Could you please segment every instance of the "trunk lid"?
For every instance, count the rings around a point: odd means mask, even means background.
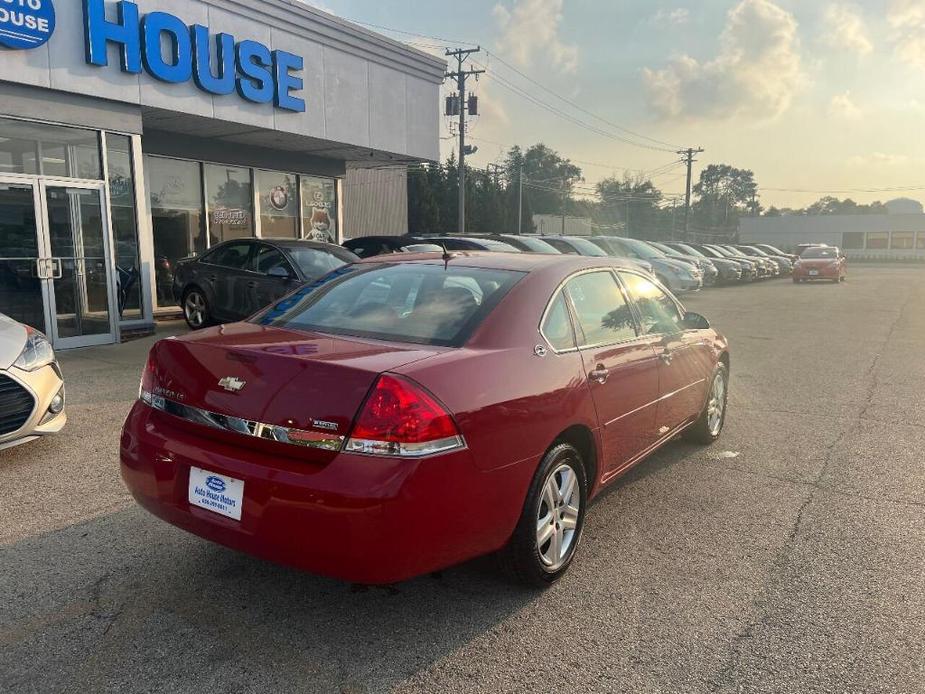
[[[291,331],[248,323],[236,323],[207,330],[178,339],[163,340],[156,345],[153,360],[152,389],[155,394],[186,406],[260,423],[304,431],[330,438],[345,437],[360,407],[379,374],[438,354],[448,348],[391,343],[313,333]],[[312,448],[296,447],[200,425],[194,425],[198,431],[243,445],[295,449],[295,456],[331,456],[330,452]]]

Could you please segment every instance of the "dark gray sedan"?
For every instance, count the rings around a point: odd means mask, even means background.
[[[177,264],[173,284],[174,294],[190,327],[195,330],[215,323],[234,322],[248,317],[303,284],[319,278],[331,271],[358,260],[356,255],[341,246],[303,240],[253,239],[237,239],[215,246],[202,256],[182,260]]]

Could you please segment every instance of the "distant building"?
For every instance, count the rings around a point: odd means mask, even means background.
[[[783,250],[791,249],[802,243],[825,243],[842,248],[848,257],[891,260],[909,258],[925,258],[925,214],[920,212],[911,214],[841,215],[788,215],[777,217],[748,217],[740,219],[739,236],[741,243],[757,242],[770,244]]]

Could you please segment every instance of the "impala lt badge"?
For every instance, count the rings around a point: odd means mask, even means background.
[[[235,393],[239,392],[246,386],[246,381],[240,379],[236,377],[224,377],[218,383],[218,385],[227,391]]]

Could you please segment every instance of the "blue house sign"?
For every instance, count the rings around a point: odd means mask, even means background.
[[[55,10],[52,0],[0,0],[0,45],[15,49],[29,49],[41,46],[49,40],[55,29]]]
[[[198,25],[188,26],[180,18],[165,12],[151,12],[142,16],[136,3],[125,0],[116,3],[116,19],[107,19],[105,0],[83,0],[86,63],[102,67],[108,65],[108,45],[115,45],[119,51],[121,71],[132,74],[146,72],[156,79],[168,83],[194,82],[200,90],[213,95],[228,95],[236,92],[242,98],[257,104],[273,103],[277,108],[301,113],[306,110],[305,101],[297,95],[304,88],[302,79],[303,57],[281,50],[273,50],[254,40],[238,40],[232,35],[223,32],[213,36],[208,27]],[[52,5],[50,0],[0,0],[0,9],[12,2]]]

